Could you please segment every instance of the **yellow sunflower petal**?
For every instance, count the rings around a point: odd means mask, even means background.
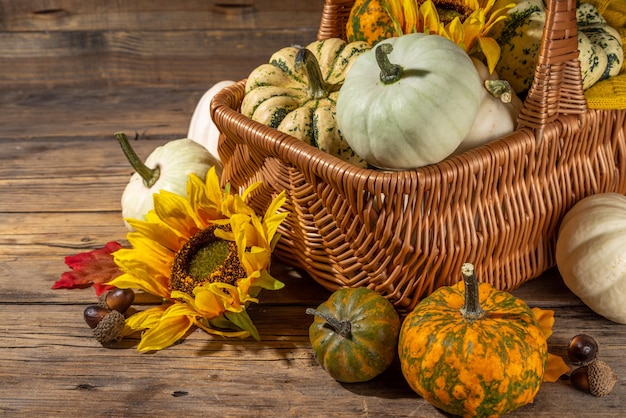
[[[176,303],[167,308],[156,325],[143,333],[141,340],[137,348],[138,351],[153,351],[162,349],[170,346],[183,337],[195,322],[194,319],[197,313],[184,304]]]
[[[267,249],[259,247],[251,247],[250,249],[244,252],[240,258],[241,265],[246,269],[246,271],[249,275],[253,272],[262,270],[268,268],[270,264],[271,258],[271,253]]]
[[[490,73],[493,73],[498,62],[500,58],[501,50],[499,45],[495,39],[487,37],[479,37],[478,41],[480,49],[483,53],[487,61],[487,65]]]
[[[170,305],[161,305],[156,307],[151,308],[135,313],[126,319],[125,322],[126,326],[136,331],[154,327],[159,321],[163,313]]]
[[[559,380],[560,376],[570,371],[570,368],[561,357],[548,353],[548,363],[545,370],[543,380],[545,382],[554,382]],[[552,334],[552,329],[555,321],[554,318],[554,311],[550,310],[546,310],[535,307],[531,309],[533,315],[537,321],[547,340]]]
[[[435,6],[432,0],[427,0],[419,7],[419,12],[423,22],[423,27],[422,29],[424,33],[428,34],[432,32],[436,34],[439,33],[440,23],[439,15]]]
[[[288,216],[288,212],[280,212],[279,209],[283,206],[286,201],[286,192],[282,191],[279,195],[277,195],[269,206],[263,218],[263,221],[268,232],[267,237],[271,241],[279,226],[284,220]]]
[[[461,22],[460,18],[457,17],[451,21],[448,26],[448,32],[452,41],[464,50],[467,51],[465,40],[465,33],[464,28]]]
[[[401,0],[381,0],[381,5],[389,17],[394,27],[396,34],[401,35],[405,34],[403,27],[404,27],[404,17],[402,11]]]
[[[241,199],[245,201],[247,200],[251,193],[261,186],[263,182],[255,182],[246,188],[241,194]]]
[[[170,251],[178,251],[184,244],[186,237],[182,237],[179,231],[174,230],[160,221],[156,222],[142,221],[127,219],[130,225],[134,228],[135,232],[131,232],[127,234],[127,239],[133,246],[133,240],[138,239],[148,239],[158,244],[153,246],[154,250],[159,252],[164,259],[170,257]]]
[[[174,230],[180,232],[182,236],[189,238],[198,230],[202,228],[203,223],[192,209],[188,199],[179,195],[169,192],[163,190],[154,196],[154,210],[162,222]]]
[[[114,286],[121,289],[140,289],[153,295],[165,298],[169,298],[169,290],[167,286],[168,277],[156,276],[151,276],[147,274],[137,274],[136,272],[132,274],[123,274],[108,282],[107,284]]]
[[[218,209],[218,205],[207,197],[205,189],[205,183],[201,178],[194,174],[191,174],[187,186],[187,195],[192,211],[198,214],[202,224],[202,228],[208,226],[207,221],[221,217],[221,214]]]
[[[169,253],[169,257],[154,252],[154,242],[143,240],[132,240],[133,249],[120,249],[113,254],[115,262],[122,271],[134,277],[133,279],[127,278],[123,279],[128,280],[145,281],[146,285],[142,287],[147,291],[161,297],[168,297],[163,293],[162,289],[167,286],[169,276],[171,269],[171,261],[174,255],[173,253]],[[153,293],[157,289],[159,289],[159,293]],[[116,287],[122,287],[119,283]]]
[[[226,310],[226,306],[231,304],[232,300],[227,294],[212,291],[204,286],[200,286],[194,289],[195,306],[198,312],[202,313],[203,317],[210,319],[211,318],[219,316]]]
[[[209,201],[216,205],[221,205],[223,198],[223,191],[220,185],[220,181],[216,171],[215,167],[211,167],[207,173],[205,183],[205,195]]]

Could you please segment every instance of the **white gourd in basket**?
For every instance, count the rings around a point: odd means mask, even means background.
[[[205,147],[218,161],[219,157],[217,149],[220,132],[211,118],[210,111],[210,107],[211,101],[216,94],[226,87],[233,85],[236,82],[229,80],[224,80],[216,83],[204,93],[196,106],[191,118],[189,127],[187,137],[197,143]]]

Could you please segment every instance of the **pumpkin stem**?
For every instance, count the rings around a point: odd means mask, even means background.
[[[348,320],[339,320],[327,314],[312,308],[307,308],[306,313],[311,315],[315,315],[325,320],[328,325],[338,334],[345,338],[349,337],[351,333],[351,322]]]
[[[500,99],[504,103],[510,103],[512,98],[512,88],[509,82],[505,80],[485,80],[484,85],[488,92],[493,96]]]
[[[465,288],[464,304],[461,310],[463,317],[471,321],[480,319],[485,316],[485,311],[480,307],[479,298],[478,282],[475,273],[474,266],[470,263],[464,263],[461,268],[461,272],[464,280]]]
[[[393,46],[388,43],[382,43],[376,47],[375,53],[378,66],[381,70],[380,75],[380,79],[382,83],[387,84],[393,83],[400,79],[403,69],[400,65],[392,64],[389,60],[388,56],[393,50]]]
[[[318,62],[314,54],[306,48],[300,48],[295,58],[294,67],[296,70],[300,70],[304,66],[305,71],[308,81],[309,91],[313,99],[319,99],[328,97],[330,93],[334,92],[339,90],[340,86],[326,82],[324,78]]]
[[[158,180],[160,176],[160,169],[157,165],[153,170],[145,165],[138,156],[130,144],[125,134],[117,132],[115,136],[121,146],[123,151],[129,162],[136,172],[142,177],[144,185],[149,188],[153,186]]]

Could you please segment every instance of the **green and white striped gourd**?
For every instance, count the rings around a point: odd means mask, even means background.
[[[624,52],[621,37],[618,31],[609,25],[603,17],[591,3],[581,3],[577,10],[577,25],[578,31],[586,36],[592,44],[600,50],[599,54],[605,53],[607,58],[605,69],[600,76],[599,81],[610,77],[615,76],[620,72],[624,58]]]
[[[515,6],[509,10],[507,19],[494,27],[494,35],[502,49],[502,54],[496,69],[501,77],[509,81],[516,92],[521,95],[525,95],[532,84],[545,24],[545,5],[543,0],[517,0]],[[620,71],[624,58],[621,38],[616,30],[610,26],[593,5],[589,3],[581,3],[577,8],[578,45],[583,89],[587,89],[599,81],[615,75]]]
[[[355,42],[349,43],[337,38],[332,38],[313,42],[305,48],[287,47],[274,53],[267,64],[262,64],[251,72],[247,80],[241,110],[243,115],[295,137],[332,155],[360,167],[364,167],[368,164],[354,152],[339,130],[336,123],[336,102],[339,90],[351,65],[359,55],[371,48],[366,42]]]

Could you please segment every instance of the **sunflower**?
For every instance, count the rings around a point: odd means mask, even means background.
[[[108,283],[118,288],[138,289],[158,297],[164,303],[134,314],[126,320],[124,336],[142,330],[138,351],[152,351],[168,347],[183,337],[193,325],[211,334],[244,338],[250,336],[259,339],[258,333],[246,311],[248,304],[258,301],[257,297],[261,289],[277,290],[283,287],[282,283],[271,276],[269,270],[272,251],[279,237],[277,228],[288,214],[279,210],[285,201],[285,192],[281,193],[272,201],[262,218],[246,203],[246,199],[261,183],[256,183],[244,190],[241,196],[230,192],[228,184],[223,190],[213,167],[207,174],[205,181],[192,174],[187,183],[187,198],[164,190],[154,196],[154,209],[146,215],[145,220],[126,219],[135,230],[126,235],[131,247],[120,249],[113,254],[115,262],[123,273]]]
[[[507,18],[507,9],[514,7],[514,2],[510,0],[383,0],[382,5],[392,20],[395,30],[399,35],[417,32],[440,35],[456,43],[469,54],[480,52],[484,55],[491,73],[494,69],[500,57],[501,49],[496,40],[488,35],[495,24]]]

